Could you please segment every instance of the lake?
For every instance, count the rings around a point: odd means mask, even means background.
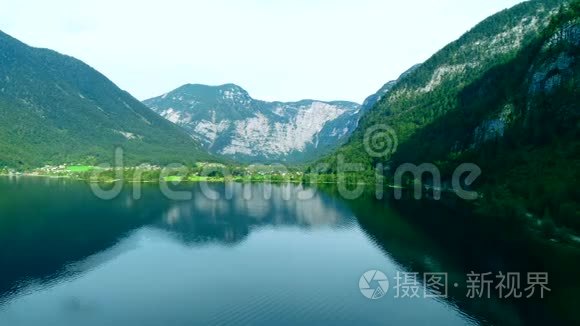
[[[169,200],[153,185],[143,186],[141,198],[137,200],[128,186],[113,201],[96,198],[86,183],[60,179],[3,177],[0,182],[0,325],[207,325],[211,324],[294,325],[359,325],[500,325],[561,324],[579,322],[576,294],[580,289],[578,251],[551,243],[531,240],[510,226],[499,225],[494,221],[476,221],[433,206],[427,202],[393,202],[365,196],[355,200],[344,200],[332,189],[318,189],[305,199],[295,195],[304,189],[295,185],[287,185],[233,184],[230,199],[225,184],[208,185],[220,198],[208,198],[198,184],[179,186],[193,195],[190,200]],[[495,275],[501,271],[522,273],[522,284],[528,272],[549,272],[549,289],[541,299],[538,290],[533,298],[469,298],[468,272],[489,272]],[[445,296],[426,284],[426,274],[445,276]]]

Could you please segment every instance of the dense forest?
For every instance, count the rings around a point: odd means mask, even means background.
[[[125,91],[121,90],[107,78],[83,62],[47,49],[33,48],[5,34],[0,31],[0,128],[0,167],[7,166],[19,169],[41,166],[45,164],[75,163],[82,164],[111,163],[116,146],[124,148],[126,163],[152,163],[193,162],[212,158],[180,128],[160,117]]]
[[[490,17],[455,42],[446,47],[400,81],[391,90],[376,106],[365,115],[350,141],[333,155],[327,157],[312,167],[321,166],[328,179],[336,178],[337,157],[346,157],[347,161],[363,163],[367,170],[362,173],[352,173],[347,180],[368,180],[374,178],[375,166],[380,163],[386,167],[384,174],[387,179],[392,178],[393,170],[404,163],[434,163],[440,170],[444,179],[449,180],[454,169],[461,163],[476,163],[483,172],[474,185],[481,197],[474,204],[475,211],[487,216],[527,218],[536,217],[544,230],[550,235],[556,225],[580,230],[579,208],[580,194],[574,181],[580,179],[580,165],[578,136],[580,104],[579,70],[580,26],[580,1],[529,1]],[[380,158],[365,152],[364,139],[366,131],[378,124],[385,124],[393,128],[398,138],[398,149]]]

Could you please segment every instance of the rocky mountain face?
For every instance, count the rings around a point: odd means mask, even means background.
[[[209,157],[196,142],[178,127],[160,117],[126,92],[120,89],[103,75],[79,60],[47,49],[33,48],[5,34],[0,31],[0,121],[0,166],[22,167],[64,163],[111,163],[115,147],[119,146],[125,149],[125,163],[150,163],[191,162]]]
[[[209,152],[239,161],[250,162],[297,162],[311,160],[337,147],[345,142],[357,125],[360,114],[360,105],[350,102],[327,102],[312,100],[305,100],[297,102],[268,102],[253,99],[245,90],[234,84],[215,86],[188,84],[166,94],[144,101],[147,106],[164,118],[180,126],[203,145]]]

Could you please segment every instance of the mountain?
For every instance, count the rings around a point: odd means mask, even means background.
[[[182,127],[211,153],[228,157],[235,160],[249,162],[297,162],[311,160],[328,152],[345,142],[357,125],[360,113],[360,105],[350,102],[327,102],[311,100],[304,100],[297,102],[268,102],[253,99],[245,90],[234,84],[211,86],[195,84],[187,84],[161,96],[143,102],[161,116]]]
[[[112,162],[114,147],[119,146],[124,147],[126,163],[148,162],[153,163],[186,162],[210,158],[193,139],[178,127],[162,118],[88,65],[74,58],[50,50],[30,47],[0,31],[0,123],[0,166],[27,167],[47,164]]]
[[[580,6],[578,1],[546,0],[525,2],[486,19],[456,41],[448,45],[393,86],[374,107],[365,113],[348,143],[321,161],[336,167],[337,153],[367,167],[367,175],[372,175],[373,167],[380,162],[387,167],[386,176],[391,177],[397,167],[404,163],[433,163],[438,166],[445,181],[450,179],[454,170],[460,163],[474,163],[482,169],[482,175],[473,186],[482,196],[473,204],[476,210],[486,216],[528,218],[537,217],[542,228],[549,233],[554,224],[580,230],[580,222],[578,218],[580,196],[574,181],[580,179],[580,152],[578,132],[580,108],[579,64],[580,26]],[[398,146],[395,152],[376,157],[365,151],[365,134],[376,125],[389,125],[397,136]]]
[[[398,82],[403,79],[417,69],[421,64],[417,64],[412,67],[406,71],[402,74],[400,76],[397,80],[390,81],[385,84],[375,93],[366,98],[361,107],[361,114],[363,114],[374,107],[385,95],[389,93]]]

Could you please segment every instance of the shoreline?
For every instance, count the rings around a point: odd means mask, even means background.
[[[339,182],[309,182],[297,181],[257,180],[241,180],[237,179],[227,180],[223,178],[222,179],[188,180],[189,179],[181,180],[165,180],[166,183],[199,183],[203,182],[214,183],[226,183],[230,182],[235,183],[248,183],[292,184],[332,184],[336,185],[341,184],[353,185],[376,186],[378,183],[357,182],[359,183]],[[46,175],[22,173],[18,174],[6,174],[0,173],[0,177],[14,177],[19,178],[21,177],[61,179],[66,179],[78,181],[84,181],[90,183],[113,183],[121,181],[125,183],[139,183],[158,184],[164,181],[159,180],[143,180],[139,181],[135,180],[113,179],[109,180],[89,180],[68,175],[59,176],[57,175]],[[383,187],[394,189],[406,189],[405,187],[388,184]],[[447,190],[441,190],[445,192]]]

